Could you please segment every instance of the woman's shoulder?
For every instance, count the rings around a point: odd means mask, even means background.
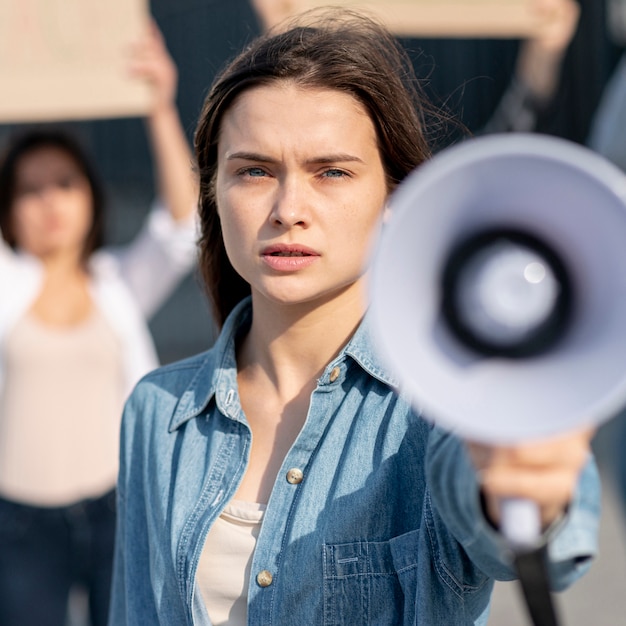
[[[218,389],[236,387],[237,367],[235,353],[235,337],[240,326],[235,318],[228,320],[211,348],[193,356],[167,364],[149,372],[138,382],[129,399],[126,412],[146,414],[150,412],[169,412],[171,417],[169,430],[173,430],[189,419],[201,413]]]
[[[153,393],[175,394],[180,397],[198,377],[201,370],[204,375],[210,374],[214,368],[214,347],[203,352],[159,367],[144,375],[137,384],[134,393],[139,391]]]
[[[164,437],[169,432],[173,432],[181,424],[197,414],[209,401],[212,395],[212,384],[214,368],[213,349],[194,356],[162,366],[148,373],[137,383],[125,405],[123,421],[123,431],[127,433],[132,432],[160,432]],[[177,417],[183,414],[183,419]]]

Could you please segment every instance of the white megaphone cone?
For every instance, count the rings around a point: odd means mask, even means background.
[[[592,152],[568,141],[537,135],[510,134],[473,139],[442,152],[409,176],[391,197],[389,219],[373,254],[370,313],[380,353],[401,382],[401,389],[427,418],[469,439],[504,444],[552,435],[613,417],[626,401],[626,178],[622,172]],[[536,532],[503,528],[511,540]]]

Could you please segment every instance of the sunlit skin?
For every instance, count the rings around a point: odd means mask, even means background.
[[[60,255],[68,255],[78,259],[82,253],[84,243],[90,228],[93,214],[91,190],[87,179],[71,156],[61,149],[54,147],[40,147],[24,155],[18,163],[16,171],[16,192],[12,211],[14,230],[19,248],[43,260]]]
[[[220,135],[217,186],[217,200],[226,247],[232,264],[251,286],[255,301],[266,300],[284,304],[308,303],[311,310],[322,300],[341,298],[350,303],[357,320],[363,313],[363,271],[368,242],[380,218],[386,199],[385,175],[376,142],[374,127],[362,106],[352,97],[337,91],[302,89],[289,83],[251,89],[242,95],[224,117]],[[291,254],[306,255],[294,257],[272,255]]]
[[[485,498],[486,511],[490,519],[498,526],[500,520],[502,498],[521,498],[534,501],[538,505],[542,526],[545,528],[559,517],[573,497],[579,475],[590,456],[590,443],[595,431],[589,427],[574,431],[543,440],[530,442],[514,446],[495,447],[474,442],[468,443],[468,450],[477,471]]]

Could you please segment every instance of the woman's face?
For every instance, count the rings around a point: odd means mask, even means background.
[[[91,227],[93,216],[92,192],[88,181],[73,158],[61,148],[49,146],[34,149],[20,158],[17,164],[15,192],[12,209],[13,231],[18,247],[40,258],[67,253],[80,255]]]
[[[288,82],[252,88],[241,94],[223,117],[219,134],[216,198],[227,253],[234,268],[251,286],[253,296],[289,304],[358,296],[361,307],[363,303],[363,275],[372,237],[378,228],[387,197],[386,178],[378,148],[375,128],[364,107],[350,95],[334,90],[300,88]]]

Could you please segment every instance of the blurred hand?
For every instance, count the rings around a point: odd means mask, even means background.
[[[519,54],[516,72],[518,78],[531,92],[537,102],[549,102],[554,95],[559,81],[562,62],[568,47],[576,31],[580,13],[580,7],[577,0],[534,0],[532,6],[535,15],[537,19],[538,28],[534,36],[524,41]]]
[[[580,7],[577,0],[534,0],[532,7],[533,11],[537,18],[538,28],[536,35],[530,40],[534,45],[548,53],[564,51],[571,41],[576,31],[580,13]]]
[[[133,76],[146,80],[151,84],[154,90],[154,101],[153,114],[165,109],[175,106],[178,76],[177,68],[168,51],[162,34],[153,20],[144,36],[132,46],[129,70]]]
[[[573,496],[580,473],[590,454],[590,445],[594,430],[587,428],[551,438],[519,445],[498,447],[475,442],[466,442],[470,457],[477,471],[486,507],[486,513],[494,525],[500,526],[500,503],[503,498],[521,498],[535,502],[539,509],[543,529],[555,521],[565,510]]]
[[[269,30],[288,17],[292,16],[296,10],[295,3],[291,0],[251,0],[251,4],[257,15],[264,31]]]

